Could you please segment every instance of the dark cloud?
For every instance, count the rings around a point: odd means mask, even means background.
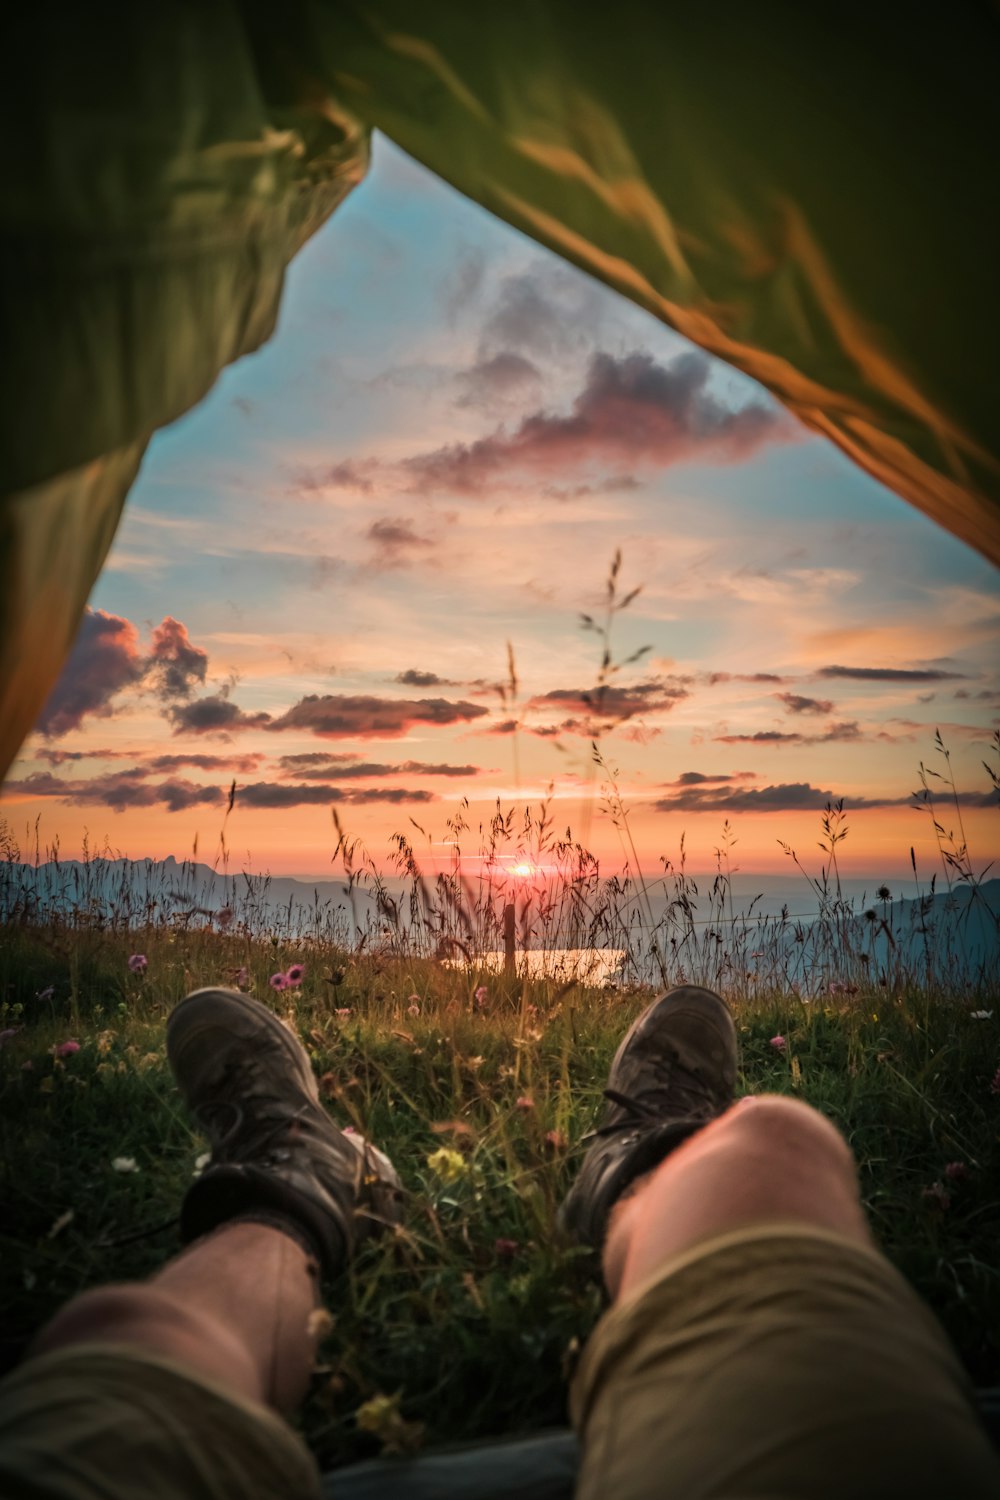
[[[437,800],[436,794],[428,791],[397,788],[368,788],[346,789],[325,785],[295,785],[264,783],[255,783],[237,788],[236,806],[276,809],[307,805],[386,803],[392,804],[413,803],[425,803]]]
[[[712,365],[701,353],[686,353],[668,365],[660,365],[648,354],[635,352],[620,359],[604,352],[593,355],[585,382],[567,417],[540,411],[525,418],[510,434],[502,429],[470,444],[453,444],[402,462],[417,491],[443,490],[473,495],[518,470],[542,474],[597,464],[661,466],[697,457],[730,462],[746,457],[767,441],[787,440],[794,429],[775,405],[755,400],[737,409],[724,405],[708,388]]]
[[[472,765],[456,765],[410,761],[399,763],[374,763],[352,758],[316,757],[314,763],[309,764],[306,757],[281,757],[282,767],[287,760],[299,763],[287,767],[288,772],[308,780],[331,781],[353,780],[411,775],[450,777],[467,777],[479,774],[479,768]]]
[[[44,705],[36,727],[48,738],[59,737],[78,727],[85,716],[110,717],[112,699],[125,688],[138,684],[144,676],[147,664],[140,647],[138,631],[129,619],[87,608],[64,670]]]
[[[455,378],[460,392],[457,403],[459,407],[477,407],[490,410],[522,398],[529,392],[537,389],[541,382],[541,373],[535,364],[524,356],[508,349],[483,357]]]
[[[370,525],[366,534],[374,549],[374,562],[380,567],[396,567],[405,566],[412,561],[414,556],[434,546],[432,541],[415,533],[411,521],[403,519],[391,519],[386,517],[377,520]]]
[[[832,792],[816,788],[807,782],[755,787],[721,788],[691,787],[654,803],[655,810],[663,812],[711,812],[715,813],[821,811],[837,799]],[[912,797],[882,799],[876,798],[853,797],[844,801],[849,810],[855,810],[912,805]],[[996,793],[959,794],[962,804],[976,807],[992,805],[996,798]]]
[[[45,747],[34,751],[27,757],[42,760],[55,767],[70,762],[77,762],[87,759],[116,760],[134,758],[133,752],[106,748],[73,751],[62,749]]]
[[[374,486],[364,469],[352,460],[346,460],[316,469],[299,468],[294,472],[292,489],[294,493],[301,495],[312,495],[330,489],[342,488],[351,489],[366,494],[372,493]]]
[[[154,630],[148,669],[160,697],[165,701],[189,697],[196,683],[204,684],[208,663],[208,654],[192,643],[185,624],[168,615]]]
[[[480,343],[484,350],[519,350],[545,359],[565,354],[575,346],[577,330],[569,325],[565,310],[545,293],[542,277],[529,272],[507,277],[501,284],[495,306],[483,324]]]
[[[813,698],[789,692],[784,692],[773,695],[786,704],[790,712],[797,714],[814,714],[822,716],[831,713],[835,707],[832,701]]]
[[[174,726],[174,733],[209,734],[227,735],[233,732],[256,728],[271,727],[271,716],[265,712],[247,714],[230,700],[224,690],[189,703],[174,705],[168,712],[168,717]]]
[[[893,668],[832,665],[822,668],[818,675],[824,678],[836,678],[863,681],[876,681],[910,683],[926,683],[950,680],[963,680],[967,674],[936,669],[901,669]]]
[[[200,786],[187,780],[170,779],[156,783],[147,780],[149,772],[141,767],[77,782],[56,777],[49,773],[38,773],[23,780],[7,783],[5,790],[11,794],[32,797],[57,798],[68,805],[87,806],[105,806],[119,812],[138,807],[148,807],[164,804],[169,812],[175,812],[199,805],[217,805],[224,799],[220,788]]]
[[[725,774],[709,774],[693,771],[680,774],[676,781],[664,785],[682,788],[718,784],[727,784],[735,781],[756,780],[756,773],[747,771]]]
[[[859,724],[853,721],[830,724],[824,732],[816,735],[779,731],[761,731],[751,734],[735,734],[714,736],[718,743],[735,744],[777,745],[786,744],[815,744],[837,742],[853,742],[863,738]]]
[[[724,671],[720,671],[708,674],[705,680],[709,686],[735,681],[755,683],[782,684],[789,680],[777,674],[765,672],[760,672],[752,674],[734,674]]]
[[[148,761],[148,772],[160,773],[184,766],[205,770],[218,770],[230,775],[248,774],[255,770],[263,757],[259,755],[216,755],[192,753],[163,754]]]
[[[445,679],[432,672],[411,668],[397,674],[395,681],[402,685],[421,688],[446,685]]]
[[[690,696],[687,687],[679,680],[656,679],[625,687],[609,686],[602,693],[597,690],[554,690],[531,699],[534,707],[555,707],[563,711],[596,717],[608,721],[623,722],[640,713],[661,712],[669,711],[680,701]]]
[[[383,699],[372,696],[308,695],[279,717],[263,725],[270,731],[304,730],[322,737],[341,738],[369,737],[386,738],[401,736],[416,724],[444,725],[470,721],[486,716],[489,711],[486,707],[465,701],[456,702],[440,698],[404,699]]]

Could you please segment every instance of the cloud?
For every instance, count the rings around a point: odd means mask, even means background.
[[[408,761],[395,764],[367,762],[350,758],[332,758],[319,756],[313,765],[300,763],[307,757],[282,757],[280,763],[284,766],[285,761],[299,761],[297,765],[286,767],[289,773],[309,780],[332,781],[392,777],[399,775],[417,775],[455,778],[479,775],[479,768],[472,765],[457,765]]]
[[[397,674],[395,680],[402,685],[421,688],[446,685],[446,681],[433,672],[410,668]]]
[[[622,723],[639,713],[665,712],[674,708],[678,702],[690,696],[687,688],[680,679],[656,679],[624,687],[608,686],[601,693],[598,689],[582,690],[553,690],[531,699],[532,707],[556,707],[560,710]],[[568,722],[563,728],[571,728]],[[593,732],[585,728],[581,732]]]
[[[876,681],[910,683],[928,683],[949,680],[964,680],[967,674],[935,669],[904,669],[881,667],[863,667],[834,665],[821,668],[818,675],[824,678],[836,678],[863,681]]]
[[[265,712],[247,714],[230,700],[225,689],[217,693],[185,704],[177,704],[170,708],[167,715],[174,726],[174,733],[211,734],[227,735],[232,732],[255,728],[271,727],[271,716]]]
[[[159,695],[164,700],[189,697],[196,683],[204,684],[208,663],[208,653],[191,643],[185,624],[168,615],[153,631],[148,670],[156,682]]]
[[[665,812],[712,812],[716,813],[761,812],[822,811],[837,799],[833,792],[813,787],[810,783],[788,783],[763,787],[713,788],[692,786],[653,803],[654,810]],[[848,810],[859,810],[913,805],[913,797],[875,798],[857,796],[843,799]],[[961,804],[973,807],[992,806],[996,800],[996,792],[960,794]]]
[[[773,695],[782,701],[791,712],[797,714],[806,714],[827,715],[833,711],[834,705],[832,701],[813,698],[789,692],[784,692]]]
[[[270,731],[300,730],[331,738],[390,738],[404,735],[416,724],[426,724],[438,726],[471,721],[486,716],[489,708],[462,700],[457,702],[440,698],[402,699],[385,699],[372,696],[308,695],[281,715],[263,725]]]
[[[79,727],[86,716],[109,718],[114,712],[113,700],[125,689],[150,685],[163,703],[188,698],[195,684],[205,682],[209,655],[191,641],[185,624],[168,615],[153,631],[148,653],[142,649],[137,627],[127,618],[87,608],[73,646],[60,678],[44,706],[36,727],[48,738],[60,737]]]
[[[263,757],[259,755],[216,755],[192,753],[179,753],[156,756],[148,762],[148,771],[158,773],[175,769],[181,766],[189,766],[204,770],[220,770],[229,775],[248,774],[256,769]]]
[[[346,789],[325,785],[295,785],[264,783],[255,783],[237,788],[235,806],[273,809],[307,805],[386,803],[392,804],[411,803],[425,803],[437,800],[436,794],[430,791],[395,788],[370,788]]]
[[[110,760],[134,758],[133,752],[108,748],[102,748],[90,750],[70,750],[44,747],[34,751],[27,757],[42,760],[55,767],[70,762],[78,762],[85,759],[95,759]]]
[[[434,547],[434,542],[417,534],[409,520],[384,517],[375,521],[369,526],[366,534],[374,549],[373,563],[382,567],[399,567],[408,565],[414,555]]]
[[[297,468],[293,477],[292,493],[305,496],[316,494],[332,488],[346,488],[365,494],[373,493],[374,485],[363,468],[354,461],[348,459],[317,469]]]
[[[129,619],[87,608],[71,652],[61,675],[45,703],[36,727],[47,737],[58,737],[78,728],[86,715],[109,717],[112,713],[111,700],[124,689],[138,684],[144,676],[147,664],[141,650],[138,631]]]
[[[795,430],[775,405],[754,400],[735,410],[721,402],[708,388],[712,364],[698,352],[685,353],[668,365],[659,364],[647,353],[635,352],[619,358],[607,353],[596,353],[569,415],[561,416],[540,411],[528,416],[510,433],[502,429],[469,444],[457,443],[402,461],[416,491],[446,490],[470,496],[506,479],[513,470],[542,475],[598,465],[661,466],[697,457],[723,462],[745,458],[766,442],[788,440]]]
[[[770,672],[761,672],[750,674],[734,674],[724,671],[716,671],[708,674],[705,680],[709,686],[712,686],[732,681],[756,683],[783,684],[790,679]]]
[[[748,771],[724,774],[710,774],[693,771],[689,771],[681,774],[675,781],[663,785],[684,788],[717,784],[727,784],[735,781],[756,780],[756,773]]]
[[[155,784],[147,780],[148,771],[141,768],[125,771],[76,782],[63,779],[48,773],[37,773],[20,781],[8,782],[4,789],[6,793],[32,798],[58,798],[68,805],[109,807],[118,813],[136,807],[151,807],[162,803],[168,811],[175,812],[199,805],[217,805],[224,799],[220,788],[201,786],[186,780],[169,779]]]
[[[809,735],[796,732],[774,731],[761,731],[751,734],[735,734],[714,736],[716,742],[730,744],[746,744],[769,745],[793,744],[798,745],[837,742],[853,742],[863,738],[859,725],[856,721],[832,723],[823,734]]]
[[[524,356],[506,348],[488,357],[482,357],[473,365],[455,376],[460,392],[457,403],[458,407],[478,407],[489,410],[524,397],[530,391],[537,389],[541,382],[541,373],[535,364]]]
[[[481,335],[481,348],[488,351],[492,349],[525,351],[541,358],[554,358],[569,352],[576,344],[576,330],[567,318],[565,309],[560,306],[543,291],[543,277],[528,272],[506,277],[501,284],[495,306],[483,324]]]

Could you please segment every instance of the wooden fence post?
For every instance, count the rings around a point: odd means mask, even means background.
[[[511,903],[504,906],[504,973],[512,976],[515,972],[515,905]]]

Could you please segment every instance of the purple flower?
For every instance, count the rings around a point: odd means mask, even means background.
[[[147,959],[145,955],[136,953],[130,956],[127,962],[127,967],[132,973],[143,974],[147,967]]]
[[[11,1027],[0,1031],[0,1050],[10,1040],[19,1033],[21,1027]]]
[[[296,986],[301,983],[305,973],[305,966],[300,963],[295,963],[289,967],[285,975],[288,986]]]
[[[36,999],[43,1001],[47,1001],[53,998],[55,991],[55,987],[51,985],[36,993]]]
[[[284,991],[288,986],[288,981],[287,976],[283,973],[276,973],[271,976],[269,980],[270,987],[276,991]]]
[[[474,991],[474,999],[477,1007],[481,1008],[485,1006],[488,998],[488,991],[485,985],[481,985]]]
[[[770,1039],[770,1046],[778,1051],[784,1051],[787,1045],[786,1040],[783,1036],[779,1034]]]
[[[80,1051],[80,1042],[70,1039],[56,1045],[52,1049],[52,1054],[58,1058],[64,1058]]]
[[[944,1176],[948,1179],[953,1180],[961,1180],[967,1178],[969,1174],[967,1164],[958,1160],[947,1163],[944,1169]]]

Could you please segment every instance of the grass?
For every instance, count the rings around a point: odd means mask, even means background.
[[[164,1017],[187,989],[247,971],[244,986],[286,1015],[311,1052],[331,1112],[363,1129],[392,1156],[408,1190],[407,1219],[398,1235],[366,1248],[344,1281],[326,1289],[333,1325],[303,1420],[310,1443],[328,1466],[393,1448],[537,1428],[564,1420],[566,1376],[602,1305],[589,1257],[560,1238],[554,1214],[574,1171],[618,1037],[652,991],[608,991],[486,975],[418,956],[351,950],[322,939],[218,931],[204,925],[8,925],[0,937],[0,1029],[18,1028],[0,1050],[0,1358],[12,1364],[39,1325],[67,1298],[89,1285],[150,1274],[178,1245],[171,1221],[205,1144],[187,1117],[162,1059]],[[857,1154],[864,1200],[880,1243],[938,1314],[977,1383],[997,1383],[1000,1367],[1000,1010],[985,993],[950,993],[897,978],[802,999],[785,985],[730,988],[742,1046],[741,1091],[795,1092],[836,1121]],[[267,977],[297,960],[306,966],[302,985],[277,995]],[[139,950],[149,961],[144,975],[130,973],[127,958]],[[115,1170],[115,1158],[133,1159],[137,1171]],[[67,1039],[80,1050],[57,1055]]]

